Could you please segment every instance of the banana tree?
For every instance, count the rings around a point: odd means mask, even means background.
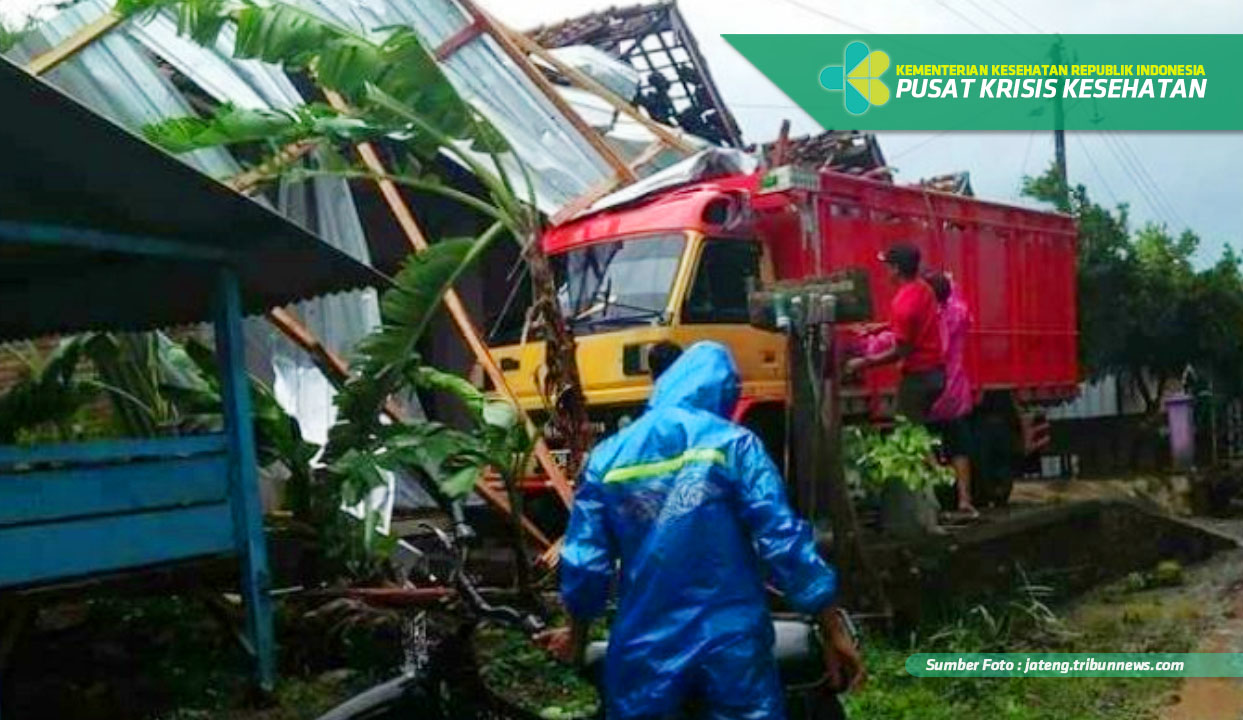
[[[6,347],[5,351],[17,357],[25,368],[22,376],[0,398],[0,444],[12,444],[33,434],[57,440],[70,440],[75,434],[70,422],[97,394],[97,389],[77,372],[84,351],[82,341],[74,339],[60,343],[45,353],[31,343]]]
[[[492,125],[459,96],[411,28],[395,27],[364,36],[283,1],[256,3],[231,0],[118,0],[117,10],[128,15],[167,11],[176,17],[179,31],[203,45],[214,46],[225,26],[235,26],[234,57],[276,63],[289,72],[302,73],[345,100],[346,110],[315,102],[281,112],[223,106],[208,117],[177,118],[147,126],[145,136],[174,153],[221,145],[246,145],[265,149],[256,166],[266,180],[301,180],[322,176],[386,179],[415,191],[448,198],[492,223],[479,237],[440,241],[427,252],[410,258],[381,302],[382,327],[359,345],[355,372],[338,396],[339,423],[332,429],[325,457],[343,479],[347,497],[358,497],[379,481],[379,470],[399,463],[431,476],[435,496],[450,500],[470,489],[465,481],[481,473],[486,459],[512,481],[514,450],[511,439],[496,446],[496,430],[481,412],[474,436],[485,441],[471,446],[444,429],[414,423],[398,429],[379,421],[381,406],[389,395],[421,385],[428,377],[414,349],[436,303],[463,271],[498,239],[506,237],[520,244],[533,281],[532,331],[546,339],[548,350],[543,390],[551,413],[552,432],[568,439],[575,465],[589,442],[573,338],[561,314],[550,265],[538,241],[542,221],[531,196],[521,197],[510,171],[522,174],[529,193],[534,190],[526,169]],[[389,173],[380,175],[351,160],[350,145],[365,140],[379,140],[400,159]],[[421,434],[419,442],[456,437],[443,445],[452,461],[427,463],[409,453],[395,451],[401,433]],[[450,186],[439,174],[446,158],[468,169],[484,189],[475,195]],[[286,150],[295,145],[315,147],[316,152],[297,157]],[[507,483],[514,513],[521,510],[512,482]],[[509,448],[504,460],[497,457],[497,447]]]
[[[203,45],[214,45],[225,25],[235,25],[234,57],[272,62],[291,72],[308,74],[321,88],[339,94],[349,105],[345,111],[315,102],[282,112],[222,107],[209,117],[177,118],[146,127],[147,138],[173,152],[187,152],[206,147],[258,143],[266,146],[265,158],[254,166],[269,180],[298,180],[327,175],[356,179],[386,179],[417,192],[435,194],[455,202],[494,223],[475,240],[483,246],[502,236],[518,242],[532,276],[534,301],[530,314],[531,330],[545,339],[548,350],[542,390],[550,409],[551,432],[567,439],[571,452],[571,475],[590,440],[576,361],[575,344],[557,302],[554,275],[538,240],[542,226],[532,196],[519,193],[507,167],[527,178],[527,170],[493,126],[457,94],[417,35],[407,27],[388,28],[366,37],[287,2],[250,3],[237,0],[118,0],[117,11],[130,15],[166,11],[174,14],[180,31]],[[382,176],[351,160],[350,144],[378,138],[399,157],[395,167]],[[445,157],[468,169],[484,188],[473,195],[451,186],[439,174]],[[290,161],[289,146],[312,144],[319,152]]]

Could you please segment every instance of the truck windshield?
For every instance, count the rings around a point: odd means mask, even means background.
[[[552,258],[558,282],[558,298],[566,317],[578,333],[600,332],[619,325],[657,323],[665,321],[669,297],[685,243],[684,235],[679,232],[592,245],[569,251]]]

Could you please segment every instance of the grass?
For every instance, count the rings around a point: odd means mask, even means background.
[[[183,596],[103,598],[45,609],[42,622],[60,622],[66,629],[31,633],[16,650],[6,689],[15,717],[69,717],[86,720],[123,717],[148,720],[311,720],[352,695],[395,672],[396,660],[383,651],[323,638],[327,633],[308,626],[300,611],[293,612],[279,604],[277,618],[281,666],[274,694],[260,698],[250,683],[251,661],[232,635],[196,599]],[[320,648],[332,645],[330,662],[318,661],[312,656],[329,654]],[[369,639],[376,634],[367,628],[356,633]]]
[[[1009,720],[1131,720],[1156,717],[1165,699],[1178,685],[1177,679],[1099,678],[916,678],[905,672],[905,659],[914,652],[1182,652],[1191,650],[1198,632],[1206,625],[1214,608],[1202,598],[1174,589],[1142,590],[1124,582],[1098,590],[1066,609],[1064,616],[1057,616],[1031,591],[999,607],[976,606],[963,613],[957,621],[934,632],[917,635],[904,644],[883,638],[867,645],[865,655],[871,675],[870,684],[845,700],[849,717],[873,720],[954,720],[965,717],[1002,718]]]
[[[1073,718],[1133,720],[1152,716],[1158,699],[1175,684],[1172,680],[1093,678],[1060,679],[1052,678],[1017,679],[1013,678],[916,678],[907,674],[904,666],[908,651],[881,646],[866,652],[872,678],[869,685],[846,701],[849,717],[875,719],[956,720],[963,717],[1004,718],[1011,720],[1062,720]]]
[[[484,681],[492,691],[531,712],[551,720],[592,717],[598,709],[599,700],[595,689],[574,670],[553,660],[548,653],[532,644],[523,634],[509,629],[485,626],[479,632],[476,643],[481,661],[481,673]]]

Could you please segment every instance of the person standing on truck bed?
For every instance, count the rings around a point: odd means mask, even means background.
[[[945,360],[940,328],[939,306],[932,288],[920,275],[921,254],[918,248],[908,243],[898,243],[879,255],[878,259],[889,267],[892,279],[899,285],[890,303],[890,323],[895,341],[893,346],[875,355],[853,358],[846,363],[845,370],[848,375],[873,367],[899,362],[901,377],[897,392],[897,414],[914,423],[926,424],[933,406],[945,388]]]
[[[835,689],[857,685],[864,675],[861,659],[839,613],[831,607],[837,593],[836,573],[819,555],[811,527],[795,515],[787,502],[782,479],[757,436],[728,420],[741,392],[739,374],[730,352],[720,343],[700,342],[687,349],[657,380],[646,413],[592,450],[578,486],[561,556],[561,595],[571,618],[570,627],[546,633],[539,640],[562,659],[580,662],[590,623],[602,615],[614,584],[619,598],[604,665],[604,703],[608,720],[668,717],[693,702],[717,720],[784,720],[783,690],[773,652],[774,632],[765,590],[766,578],[784,592],[786,603],[798,611],[818,615],[824,635],[824,661]]]
[[[979,517],[972,501],[970,454],[975,440],[970,418],[974,403],[972,387],[964,362],[965,346],[972,316],[948,273],[938,271],[929,273],[924,277],[932,288],[940,308],[940,327],[945,353],[945,389],[930,410],[929,417],[935,430],[941,437],[944,450],[955,473],[958,511],[969,518]]]

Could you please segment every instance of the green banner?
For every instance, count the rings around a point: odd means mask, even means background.
[[[909,655],[906,664],[907,673],[919,677],[1188,677],[1233,678],[1243,677],[1243,653],[935,653]]]
[[[1060,126],[1068,130],[1243,130],[1243,35],[724,35],[725,39],[824,128],[865,130],[1046,130]]]

